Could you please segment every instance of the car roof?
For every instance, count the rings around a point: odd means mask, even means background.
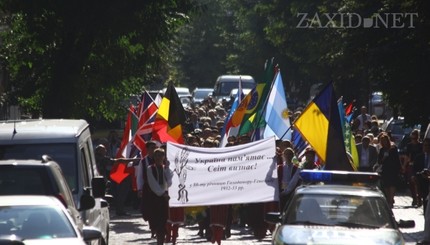
[[[30,159],[23,159],[25,160],[17,159],[6,159],[4,160],[0,160],[0,165],[12,165],[31,166],[47,166],[55,164],[59,165],[53,161],[42,162],[42,160]]]
[[[383,194],[376,188],[378,187],[366,186],[345,185],[331,184],[320,184],[318,185],[304,185],[297,188],[296,194],[304,194],[302,195],[311,194],[337,195],[363,196],[370,197],[383,197]]]
[[[58,206],[62,208],[65,206],[54,196],[34,195],[9,195],[7,196],[0,196],[0,206],[11,206],[11,205],[15,206],[36,205]]]
[[[232,82],[237,82],[233,80],[236,79],[241,78],[243,82],[244,81],[246,82],[250,80],[254,81],[254,78],[252,76],[248,75],[223,75],[219,76],[217,80],[224,79],[226,79],[228,82],[231,78],[232,80]]]
[[[10,121],[0,122],[0,141],[9,142],[12,140],[16,142],[22,140],[26,140],[28,144],[31,141],[51,140],[59,143],[59,139],[62,142],[74,142],[74,138],[78,137],[90,125],[85,120],[79,119],[40,119],[36,120]]]
[[[211,91],[215,89],[213,88],[207,88],[205,87],[206,88],[201,87],[203,88],[197,87],[192,91]]]

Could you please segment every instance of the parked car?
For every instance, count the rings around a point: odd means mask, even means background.
[[[104,244],[108,244],[109,232],[109,203],[106,199],[105,193],[106,185],[104,178],[98,172],[96,164],[89,125],[85,120],[69,119],[37,119],[35,120],[10,121],[0,122],[0,159],[41,159],[43,155],[48,155],[59,164],[65,177],[73,196],[73,200],[78,208],[82,205],[80,204],[82,196],[91,195],[95,200],[95,206],[89,210],[80,210],[81,218],[85,225],[98,228],[102,233],[102,237],[100,241],[92,241],[92,243]]]
[[[372,92],[370,97],[369,100],[369,112],[371,115],[375,115],[380,119],[386,119],[391,113],[389,109],[390,109],[384,98],[383,92],[377,91],[376,92]]]
[[[230,98],[234,100],[236,98],[238,90],[238,88],[234,88],[236,89],[232,89],[230,93]],[[245,97],[252,89],[248,89],[244,88],[246,89],[242,89],[242,92]]]
[[[190,92],[189,88],[183,87],[175,87],[175,89],[178,95],[178,97],[185,96],[192,96]],[[162,93],[163,97],[164,95],[167,90],[167,88],[165,88],[160,91]]]
[[[180,95],[182,96],[178,96],[180,100],[183,107],[184,108],[191,108],[192,106],[192,96],[188,96]]]
[[[230,98],[231,90],[239,87],[239,81],[241,81],[242,87],[244,89],[253,89],[256,85],[256,83],[253,77],[248,75],[222,75],[217,78],[217,79],[214,86],[214,90],[212,96],[212,97],[215,103],[220,102],[224,99],[229,102]]]
[[[421,125],[417,124],[418,125],[409,126],[405,125],[403,117],[398,117],[397,119],[393,118],[391,118],[387,121],[382,124],[381,129],[386,132],[388,132],[391,136],[392,141],[395,143],[399,150],[400,151],[401,151],[405,150],[406,146],[406,145],[409,141],[409,136],[413,129],[416,129],[421,130]]]
[[[76,245],[80,244],[85,245],[88,241],[100,239],[102,232],[92,227],[84,227],[83,230],[78,229],[72,218],[58,198],[51,196],[31,195],[11,196],[0,196],[0,233],[3,242],[10,240],[10,244],[21,244],[26,245],[39,244],[50,245],[48,244],[63,245],[72,244]]]
[[[268,213],[265,220],[277,225],[272,235],[272,244],[342,244],[404,244],[404,239],[398,227],[411,228],[416,225],[412,220],[407,222],[396,222],[394,215],[383,194],[377,186],[379,175],[375,173],[336,171],[312,170],[302,170],[300,174],[304,183],[297,188],[283,213]]]
[[[192,93],[193,103],[194,106],[200,106],[204,99],[210,98],[208,97],[211,95],[212,95],[214,89],[212,88],[198,88],[198,87],[194,89]]]
[[[46,154],[41,160],[0,160],[0,196],[11,195],[48,195],[56,197],[63,203],[74,222],[81,231],[84,227],[84,223],[81,219],[79,211],[94,208],[95,202],[93,197],[89,195],[82,195],[79,203],[81,207],[78,209],[75,205],[72,194],[60,167],[56,162],[52,161]]]

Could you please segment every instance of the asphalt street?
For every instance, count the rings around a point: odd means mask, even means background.
[[[149,244],[156,244],[156,240],[151,238],[151,234],[147,223],[141,217],[140,213],[136,210],[130,208],[126,211],[129,212],[131,216],[115,216],[115,212],[111,212],[110,233],[110,245]],[[400,192],[395,198],[393,212],[396,220],[415,220],[415,228],[401,229],[407,245],[412,245],[422,238],[423,233],[424,221],[422,207],[416,208],[411,206],[412,199],[406,194]],[[232,228],[232,236],[224,241],[220,244],[233,245],[249,245],[253,244],[266,245],[270,244],[271,236],[269,232],[263,240],[259,240],[255,239],[250,229],[246,227],[240,227],[235,224]],[[177,240],[177,244],[209,244],[213,244],[197,235],[198,231],[197,225],[188,225],[179,229],[179,236]]]

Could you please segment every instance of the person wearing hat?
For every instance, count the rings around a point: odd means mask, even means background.
[[[358,171],[374,172],[373,171],[373,167],[376,163],[378,159],[378,155],[377,148],[371,144],[371,140],[369,136],[365,135],[360,143],[356,144],[358,156],[359,158],[359,164]]]

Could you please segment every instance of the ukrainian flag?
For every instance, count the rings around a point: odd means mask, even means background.
[[[345,150],[345,145],[337,103],[334,91],[333,84],[329,83],[308,105],[294,123],[294,127],[298,130],[304,139],[313,147],[321,161],[322,161],[326,170],[343,170],[352,171],[353,168]]]

